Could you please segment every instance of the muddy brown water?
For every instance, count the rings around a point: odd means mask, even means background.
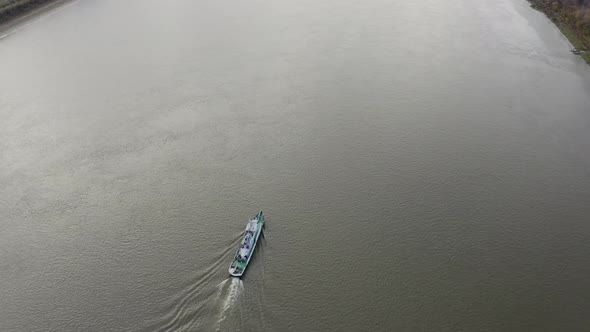
[[[542,14],[532,10],[526,1],[383,1],[235,0],[97,1],[79,0],[57,8],[3,34],[0,49],[0,331],[582,331],[590,326],[590,112],[590,71],[580,58],[569,53],[570,44]],[[245,222],[261,208],[267,216],[267,232],[243,280],[229,279],[226,271]]]

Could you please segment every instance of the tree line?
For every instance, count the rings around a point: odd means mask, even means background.
[[[582,50],[590,51],[590,0],[529,0],[533,7],[542,11],[560,28],[576,48]],[[590,64],[590,52],[587,52],[581,56]]]
[[[550,11],[554,15],[559,15],[557,17],[569,25],[577,29],[590,29],[590,0],[538,0],[532,2],[546,11]]]

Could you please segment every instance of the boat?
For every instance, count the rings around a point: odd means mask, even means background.
[[[264,216],[261,210],[255,217],[251,218],[248,222],[238,249],[229,268],[230,275],[236,277],[241,277],[244,273],[248,265],[253,254],[264,225]]]

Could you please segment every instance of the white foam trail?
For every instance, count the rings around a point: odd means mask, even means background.
[[[222,295],[223,290],[225,286],[229,281],[229,279],[226,279],[224,280],[216,286],[217,289],[215,298],[218,299],[220,299]]]
[[[221,310],[217,322],[217,326],[216,331],[220,331],[220,324],[225,320],[227,313],[234,305],[242,292],[244,288],[243,281],[239,278],[232,277],[231,282],[228,287],[223,297],[220,297],[222,301],[221,304]],[[220,284],[220,290],[222,290],[225,283],[227,283],[227,280]]]

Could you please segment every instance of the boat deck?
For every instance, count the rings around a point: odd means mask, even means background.
[[[251,219],[248,224],[243,238],[240,245],[241,246],[236,253],[230,266],[229,271],[232,276],[241,277],[245,271],[254,252],[260,235],[262,231],[262,227],[264,226],[264,217],[261,210],[255,218]],[[244,244],[251,246],[251,248],[247,252],[243,248]]]

